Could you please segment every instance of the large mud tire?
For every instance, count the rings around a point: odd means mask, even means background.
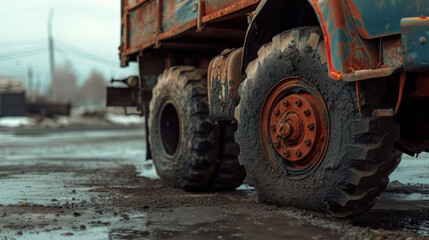
[[[239,164],[238,157],[240,153],[238,144],[235,142],[234,135],[235,131],[236,133],[237,125],[235,124],[226,123],[222,126],[221,135],[221,140],[220,151],[216,168],[215,172],[210,182],[209,187],[212,190],[231,190],[236,188],[242,184],[245,178],[246,174],[245,167]]]
[[[172,187],[195,191],[200,190],[205,190],[212,177],[216,167],[216,163],[219,150],[219,130],[214,121],[209,117],[209,113],[205,75],[204,71],[188,66],[174,67],[167,69],[159,76],[157,84],[153,87],[153,96],[150,103],[149,128],[149,138],[154,164],[157,172],[163,182]]]
[[[375,118],[370,115],[374,107],[378,106],[380,95],[374,88],[366,86],[362,89],[361,100],[363,109],[362,116],[359,114],[354,84],[330,79],[328,75],[325,46],[320,28],[314,27],[305,27],[284,32],[274,37],[272,42],[265,45],[258,51],[258,57],[246,68],[247,78],[240,86],[239,93],[241,100],[236,109],[236,118],[238,122],[238,130],[235,135],[237,142],[240,146],[240,157],[246,168],[248,183],[256,188],[260,201],[283,206],[291,206],[324,213],[339,217],[349,217],[365,212],[373,206],[375,198],[384,190],[388,182],[388,176],[399,163],[400,153],[393,150],[393,144],[399,137],[399,128],[391,117]],[[267,159],[260,136],[260,113],[265,100],[272,88],[282,80],[291,76],[297,76],[307,80],[323,97],[329,118],[329,138],[323,159],[317,166],[300,175],[289,175],[284,165],[279,164],[277,170]],[[277,155],[277,160],[283,156]]]

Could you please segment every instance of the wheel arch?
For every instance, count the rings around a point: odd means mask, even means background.
[[[377,67],[378,61],[378,49],[375,41],[362,38],[359,34],[349,8],[345,1],[330,0],[323,1],[311,0],[262,0],[256,10],[252,17],[252,21],[248,29],[244,45],[243,59],[242,64],[242,71],[244,72],[248,64],[257,57],[257,51],[265,44],[271,41],[272,37],[280,33],[294,28],[306,26],[320,26],[323,31],[328,63],[329,75],[332,79],[342,80],[343,74],[352,72],[363,69],[373,69]]]

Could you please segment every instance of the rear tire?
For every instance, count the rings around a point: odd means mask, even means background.
[[[240,102],[236,109],[236,118],[238,122],[238,130],[235,135],[237,142],[240,146],[240,157],[246,168],[248,183],[256,188],[260,201],[283,206],[291,206],[330,214],[337,217],[349,217],[365,212],[373,206],[374,200],[385,188],[388,182],[388,176],[396,166],[400,157],[393,149],[393,145],[399,137],[399,127],[391,117],[377,118],[365,115],[381,102],[377,89],[369,87],[362,90],[362,104],[364,116],[359,115],[354,84],[330,79],[328,75],[325,47],[321,30],[317,27],[305,27],[284,32],[274,37],[272,42],[265,45],[259,50],[257,59],[250,63],[246,71],[248,77],[239,87]],[[307,122],[303,126],[299,121],[318,113],[315,129],[325,129],[310,140],[297,135],[292,141],[285,142],[298,129],[308,135]],[[296,128],[282,135],[272,136],[282,125],[264,125],[264,123],[285,122],[294,113],[296,117],[290,122]],[[286,99],[293,99],[295,103],[298,98],[303,99],[312,112],[293,112]],[[288,153],[288,149],[296,149],[297,145],[302,150]],[[274,117],[284,116],[281,120],[272,120]],[[284,114],[275,110],[279,109],[286,109]],[[298,110],[301,102],[292,107]],[[275,98],[271,98],[273,91],[277,94]],[[284,87],[284,91],[276,91]]]
[[[244,166],[240,165],[238,158],[240,153],[238,144],[236,143],[234,138],[234,134],[237,128],[237,124],[231,124],[227,123],[222,127],[221,138],[221,143],[219,156],[215,172],[210,182],[209,186],[211,190],[230,190],[234,189],[242,184],[246,176],[246,172]]]
[[[209,117],[209,113],[205,75],[204,71],[188,66],[172,67],[166,70],[159,76],[157,84],[153,87],[153,96],[150,103],[149,126],[149,137],[153,160],[157,172],[163,182],[170,186],[177,188],[183,188],[187,190],[205,190],[213,175],[219,150],[219,130],[214,121]]]

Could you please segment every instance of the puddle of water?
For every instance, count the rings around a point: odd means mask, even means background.
[[[62,204],[66,202],[72,202],[77,203],[83,201],[90,201],[92,194],[88,191],[90,188],[79,187],[75,186],[69,188],[64,186],[68,184],[66,179],[72,179],[76,180],[77,177],[72,173],[51,173],[47,174],[30,174],[15,176],[17,175],[11,175],[6,178],[0,179],[0,191],[4,197],[0,198],[0,205],[15,205],[21,203],[32,203],[41,205]]]
[[[382,194],[380,198],[383,199],[393,200],[398,201],[403,201],[405,204],[405,201],[429,201],[429,196],[428,194],[416,193],[389,193],[391,192]],[[429,210],[429,205],[427,207]]]
[[[99,240],[109,239],[109,231],[107,227],[100,227],[98,228],[94,228],[88,229],[84,231],[74,231],[58,230],[54,230],[47,232],[25,232],[20,236],[14,236],[14,239],[30,240],[39,239],[67,240],[96,240],[101,239]]]

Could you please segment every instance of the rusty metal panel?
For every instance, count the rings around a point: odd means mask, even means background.
[[[378,70],[375,72],[386,72],[382,68],[396,69],[397,66],[401,66],[402,57],[399,55],[401,51],[397,44],[389,43],[388,49],[380,53],[379,48],[380,41],[375,41],[370,38],[395,34],[400,33],[399,28],[399,23],[404,16],[412,16],[429,15],[429,1],[413,0],[397,0],[393,1],[373,0],[307,0],[314,10],[318,18],[319,22],[324,34],[329,72],[329,76],[333,79],[342,80],[345,75],[350,75],[363,70]],[[253,19],[253,23],[263,21],[258,19],[274,17],[269,14],[275,8],[282,6],[288,6],[293,1],[273,0],[263,0],[259,6]],[[255,34],[255,30],[251,28],[249,31]],[[382,25],[385,30],[380,30]],[[261,26],[253,27],[254,28],[261,28]],[[383,60],[386,60],[383,65]]]
[[[163,13],[162,32],[168,31],[178,26],[186,23],[192,20],[196,20],[198,15],[198,0],[164,0]]]
[[[140,6],[132,10],[127,14],[126,19],[125,27],[126,33],[126,41],[125,45],[128,52],[134,52],[138,50],[154,44],[155,42],[155,36],[157,25],[156,4],[156,0],[150,0],[145,2]]]
[[[389,66],[401,66],[403,61],[403,54],[400,36],[393,36],[391,37],[387,37],[382,39],[382,47],[383,61],[384,65]]]
[[[375,69],[378,65],[378,51],[374,43],[360,37],[357,29],[354,24],[352,17],[345,0],[328,0],[324,1],[312,0],[308,0],[315,10],[321,24],[325,37],[325,42],[328,60],[328,64],[330,72],[330,77],[341,81],[343,74],[352,73],[358,70],[367,69]]]
[[[162,47],[160,41],[172,38],[186,31],[193,30],[200,31],[203,23],[219,20],[223,17],[256,5],[260,0],[239,0],[217,1],[209,0],[207,3],[206,0],[122,0],[122,18],[121,33],[122,37],[120,49],[121,53],[121,65],[125,67],[130,59],[129,56],[141,51],[146,48],[153,47],[157,48]]]
[[[410,70],[429,70],[429,17],[416,17],[414,18],[406,18],[402,19],[401,24],[401,35],[402,45],[404,56],[404,60],[403,65],[405,69]]]
[[[400,23],[402,18],[425,16],[429,16],[429,1],[425,0],[346,0],[352,14],[355,23],[361,36],[368,39],[391,35],[400,33]]]
[[[219,19],[225,16],[238,11],[259,3],[259,0],[247,0],[221,1],[219,0],[215,1],[213,0],[209,1],[205,0],[204,2],[205,2],[204,10],[205,16],[201,18],[203,22],[208,22],[212,20]]]
[[[243,0],[205,0],[205,14],[207,15],[215,12],[220,10],[231,6],[240,3],[238,2],[243,2]]]

